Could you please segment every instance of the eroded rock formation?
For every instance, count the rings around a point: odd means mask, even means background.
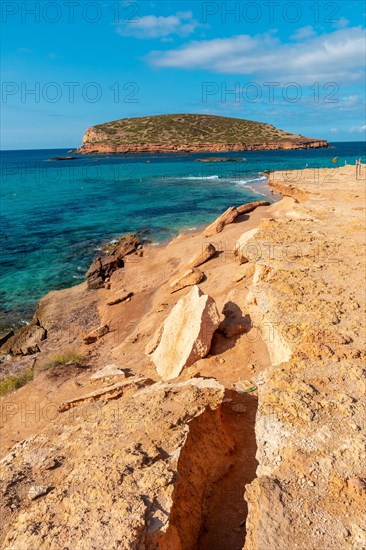
[[[220,319],[214,300],[202,292],[196,284],[189,293],[178,301],[167,318],[162,325],[156,348],[151,355],[152,359],[156,366],[158,374],[165,380],[176,378],[184,368],[191,365],[208,354],[210,349],[213,335],[219,325]]]

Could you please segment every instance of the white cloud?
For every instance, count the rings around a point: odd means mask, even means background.
[[[358,81],[364,73],[365,41],[365,31],[360,26],[336,31],[309,39],[302,43],[283,43],[272,33],[254,36],[246,35],[238,35],[227,38],[189,42],[180,48],[166,51],[152,51],[147,57],[148,62],[157,67],[166,67],[190,69],[203,69],[218,73],[252,75],[260,75],[264,78],[276,81],[295,81],[301,83],[323,81],[345,82]]]
[[[339,110],[341,111],[348,112],[361,111],[365,112],[365,102],[363,97],[359,94],[352,94],[347,96],[341,97],[339,103]]]
[[[366,124],[364,125],[353,127],[350,130],[351,134],[352,133],[356,132],[361,133],[366,131]]]
[[[310,25],[306,26],[298,29],[290,38],[297,41],[299,40],[303,40],[311,37],[315,35],[316,34],[314,28]]]
[[[334,27],[340,29],[345,28],[349,25],[350,21],[344,17],[342,16],[338,21],[333,24]]]
[[[151,15],[144,16],[135,21],[131,21],[117,24],[116,32],[124,36],[131,36],[139,39],[152,38],[165,38],[175,35],[182,37],[188,36],[194,32],[196,28],[200,26],[197,20],[193,19],[192,11],[178,12],[175,15],[167,16],[168,17]]]
[[[335,134],[336,134],[340,131],[336,128],[331,128],[330,131],[330,133]]]

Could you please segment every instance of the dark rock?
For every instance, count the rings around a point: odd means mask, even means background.
[[[97,274],[89,278],[87,282],[89,291],[90,290],[96,290],[104,287],[104,282],[102,277]]]
[[[29,355],[37,353],[40,351],[39,344],[47,338],[47,332],[44,328],[40,326],[37,320],[33,319],[31,323],[21,328],[2,345],[1,350],[2,353],[10,353],[14,355]]]
[[[100,260],[101,264],[101,268],[103,275],[104,280],[108,277],[110,277],[114,271],[124,266],[124,263],[117,256],[111,255],[109,256],[104,257]]]
[[[122,260],[125,256],[134,252],[140,247],[141,247],[141,243],[139,237],[135,234],[127,234],[120,239],[117,243],[105,245],[103,249],[107,254],[115,256]]]
[[[0,347],[4,344],[13,336],[14,336],[14,331],[12,330],[10,330],[1,336],[0,337]]]
[[[112,273],[118,269],[124,267],[124,257],[130,254],[138,252],[140,256],[142,255],[141,244],[137,235],[133,234],[128,234],[120,239],[117,243],[105,245],[102,250],[106,255],[96,258],[91,265],[86,274],[88,281],[88,289],[93,290],[105,287],[107,288]]]
[[[63,161],[70,160],[74,160],[78,157],[68,156],[62,156],[60,157],[53,157],[49,160],[54,161]]]
[[[86,275],[87,278],[94,276],[94,275],[99,273],[101,270],[101,262],[99,258],[95,259],[97,260],[94,260],[87,272]]]

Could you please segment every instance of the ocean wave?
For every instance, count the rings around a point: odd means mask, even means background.
[[[262,182],[267,180],[266,176],[259,176],[254,178],[248,179],[235,179],[234,181],[239,185],[246,185],[249,183],[257,183]]]
[[[183,178],[183,179],[188,180],[218,180],[221,178],[217,175],[213,175],[209,176],[192,176]]]

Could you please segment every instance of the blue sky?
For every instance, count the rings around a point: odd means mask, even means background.
[[[71,0],[18,2],[1,0],[2,44],[1,149],[78,147],[87,126],[120,118],[168,113],[205,113],[264,121],[294,133],[336,141],[359,141],[365,138],[365,4],[361,1],[266,0],[237,2],[193,1],[158,1]]]

